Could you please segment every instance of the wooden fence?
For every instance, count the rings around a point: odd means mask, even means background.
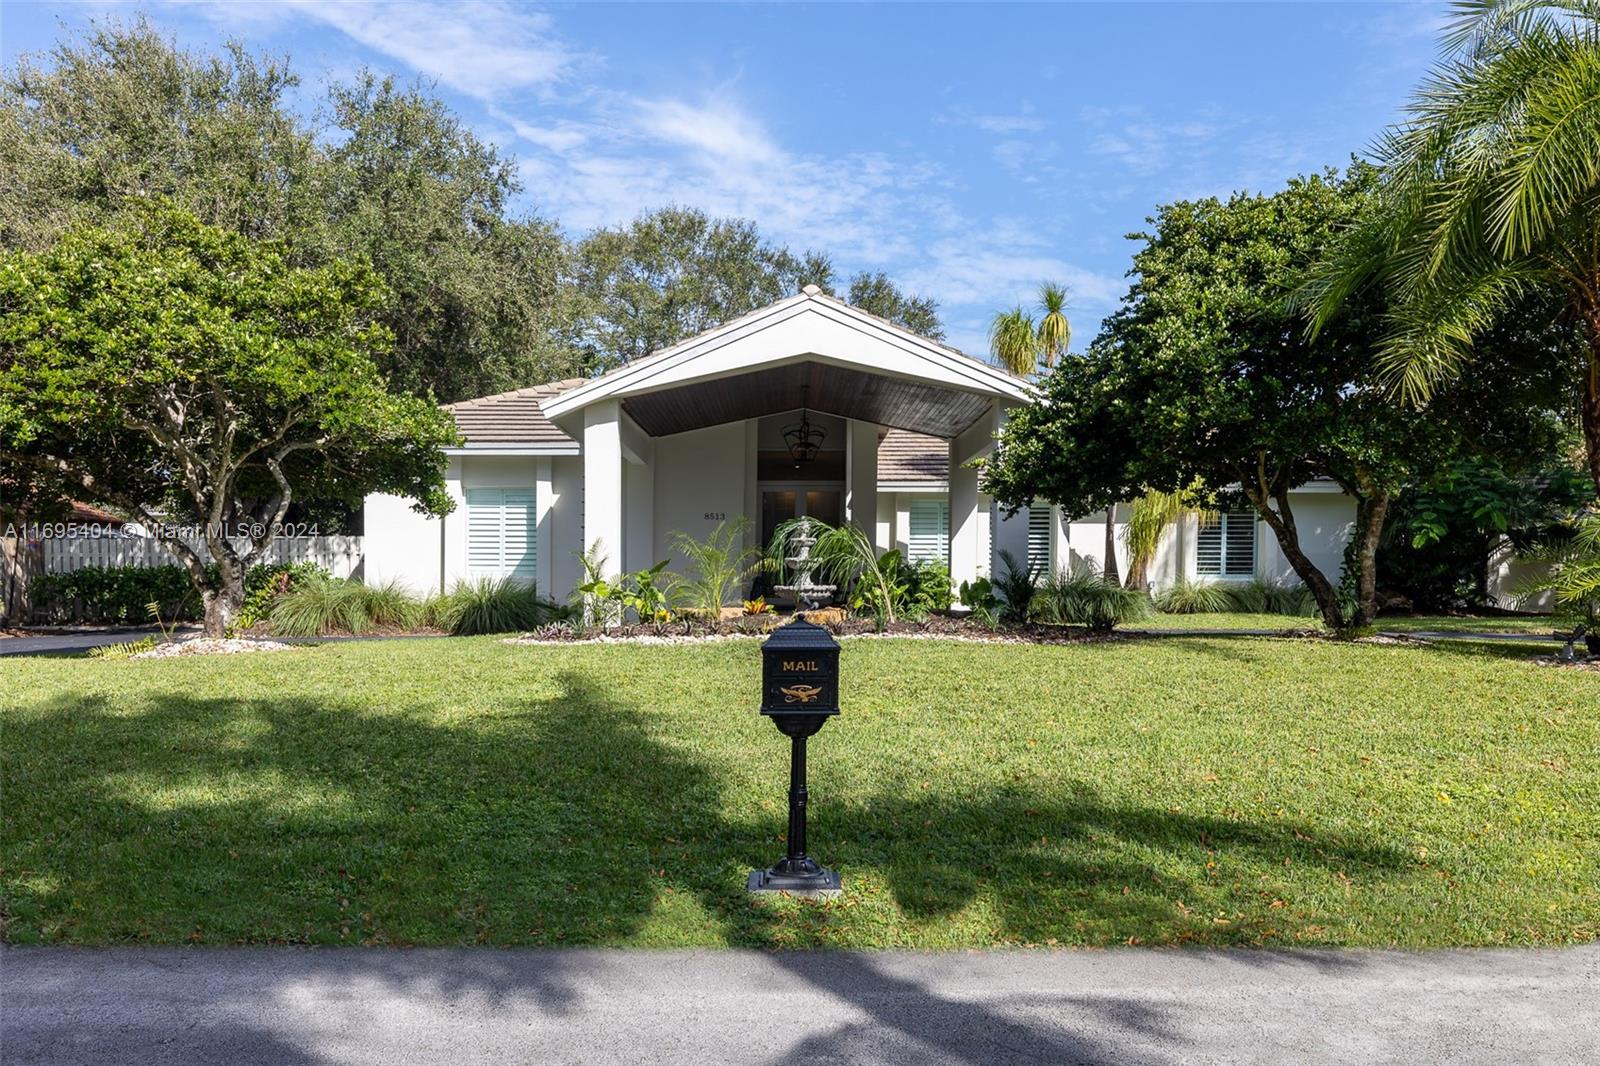
[[[41,540],[44,570],[53,573],[70,572],[87,567],[154,567],[180,563],[164,540],[148,536],[53,536]],[[314,562],[338,577],[349,577],[358,570],[363,558],[362,538],[358,536],[276,537],[258,561],[264,564]],[[202,557],[209,559],[209,552],[191,540],[199,548]]]

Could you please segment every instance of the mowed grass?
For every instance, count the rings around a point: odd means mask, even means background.
[[[1528,615],[1481,616],[1440,615],[1417,615],[1413,616],[1384,616],[1377,619],[1374,628],[1381,632],[1411,633],[1416,632],[1521,634],[1549,640],[1558,627],[1548,616]],[[1320,618],[1239,612],[1209,612],[1192,614],[1155,614],[1128,625],[1129,630],[1207,631],[1228,630],[1283,632],[1299,630],[1321,631],[1325,628]]]
[[[952,947],[1024,944],[1480,945],[1570,943],[1600,934],[1600,675],[1528,664],[1526,651],[1178,637],[1042,648],[904,640],[847,640],[843,656],[845,710],[811,743],[812,851],[845,876],[844,898],[826,903],[747,898],[745,874],[783,854],[787,745],[756,712],[758,645],[754,640],[695,646],[509,646],[493,638],[332,645],[270,655],[118,663],[76,659],[0,659],[5,938],[14,943],[234,942]]]

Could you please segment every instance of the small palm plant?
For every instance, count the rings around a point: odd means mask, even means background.
[[[735,521],[718,523],[703,541],[681,532],[672,533],[673,546],[687,559],[686,573],[671,576],[671,591],[704,617],[713,628],[720,628],[722,607],[729,602],[739,602],[745,585],[764,564],[761,553],[757,548],[743,546],[750,522],[742,517]]]
[[[1529,555],[1529,560],[1548,563],[1549,573],[1521,589],[1521,598],[1527,599],[1544,592],[1554,593],[1557,618],[1584,625],[1589,631],[1588,642],[1591,650],[1600,651],[1600,511],[1579,520],[1574,536]]]

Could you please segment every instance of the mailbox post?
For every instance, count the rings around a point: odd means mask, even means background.
[[[786,856],[770,869],[751,871],[746,888],[752,892],[783,892],[811,896],[832,896],[842,890],[839,873],[824,868],[806,853],[806,740],[821,729],[828,717],[838,714],[838,663],[840,646],[825,629],[800,617],[776,630],[763,644],[763,686],[760,713],[770,718],[781,733],[791,738],[789,813]]]

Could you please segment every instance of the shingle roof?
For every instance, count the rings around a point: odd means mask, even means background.
[[[451,413],[468,444],[574,444],[570,437],[547,419],[539,405],[541,400],[553,396],[584,383],[585,379],[572,378],[446,405],[445,409]]]
[[[891,428],[879,443],[877,479],[879,483],[947,482],[949,473],[949,452],[947,442],[941,438]]]

